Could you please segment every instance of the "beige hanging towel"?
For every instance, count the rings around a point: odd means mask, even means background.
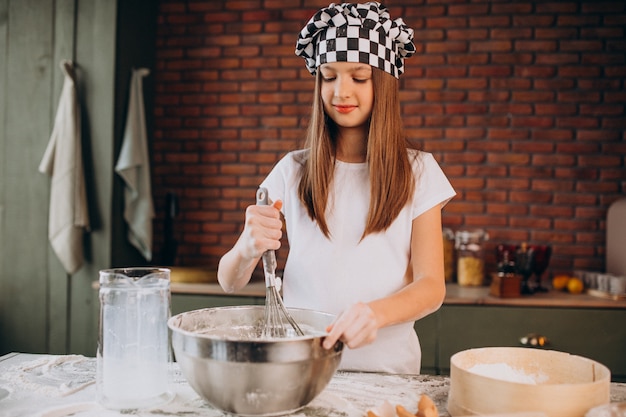
[[[40,172],[51,176],[51,181],[48,236],[53,249],[68,274],[72,274],[79,270],[84,261],[83,242],[84,232],[89,229],[89,222],[82,157],[80,110],[77,98],[73,62],[64,60],[60,65],[65,77],[52,132],[50,139],[39,167]]]
[[[152,257],[152,223],[154,216],[154,211],[151,190],[151,182],[144,106],[142,81],[149,73],[149,69],[141,68],[132,70],[127,115],[122,147],[115,169],[125,182],[124,199],[124,217],[128,225],[128,238],[131,244],[139,250],[146,260],[150,261]]]

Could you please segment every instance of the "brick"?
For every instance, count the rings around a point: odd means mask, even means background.
[[[554,92],[546,91],[513,91],[511,98],[513,102],[530,102],[535,103],[546,102],[550,102],[554,100],[555,96]]]
[[[418,129],[409,129],[405,132],[408,137],[414,140],[417,139],[441,139],[443,136],[443,132],[441,129],[427,128],[420,128]]]
[[[616,117],[612,118],[608,117],[603,117],[602,120],[601,127],[604,129],[626,129],[626,118],[622,117]]]
[[[597,141],[601,142],[606,141],[616,141],[620,139],[620,135],[618,131],[596,130],[591,130],[579,129],[576,133],[576,138],[582,141]]]
[[[469,75],[473,77],[507,77],[511,75],[511,67],[507,66],[485,65],[487,66],[474,66],[470,68]]]
[[[534,205],[537,204],[548,204],[552,202],[553,192],[526,191],[522,191],[512,190],[509,194],[511,203],[526,203]]]
[[[446,59],[445,55],[441,54],[423,54],[412,57],[413,64],[420,66],[424,66],[443,65],[446,63]]]
[[[583,53],[581,59],[581,64],[586,65],[602,65],[621,64],[625,62],[624,52],[620,52],[618,53]]]
[[[429,54],[448,53],[463,53],[468,51],[468,46],[467,42],[463,41],[453,41],[437,42],[426,42],[425,52]]]
[[[553,171],[552,167],[530,165],[528,166],[511,166],[509,169],[511,177],[537,178],[551,178],[553,175]]]
[[[587,168],[589,169],[581,168],[555,168],[554,173],[554,178],[560,179],[563,178],[567,179],[584,180],[594,180],[598,178],[598,170],[594,168]]]
[[[549,66],[517,66],[514,72],[516,76],[527,78],[553,78],[557,71],[556,67]]]
[[[464,150],[464,142],[460,141],[453,141],[448,139],[450,138],[445,138],[445,140],[439,140],[438,141],[436,137],[435,140],[429,140],[426,147],[422,147],[425,151],[433,153],[439,152],[460,151]]]
[[[580,28],[580,37],[585,39],[596,38],[607,39],[612,38],[619,39],[623,38],[624,34],[624,28],[620,27],[594,27],[590,28]]]
[[[425,77],[430,78],[449,78],[462,77],[467,74],[467,70],[465,67],[445,66],[441,66],[439,67],[430,67],[426,69]]]
[[[426,20],[426,27],[431,29],[434,28],[441,28],[445,29],[450,27],[459,28],[467,27],[467,19],[464,17],[431,17]]]
[[[598,1],[600,2],[586,3],[581,4],[581,11],[584,13],[598,13],[611,14],[625,12],[626,10],[626,6],[623,2],[619,1]]]
[[[530,79],[518,78],[496,78],[488,80],[491,88],[498,89],[524,90],[530,89],[532,86],[532,82]]]
[[[567,90],[572,90],[575,85],[575,80],[571,79],[552,78],[548,79],[533,79],[533,87],[538,90],[552,90],[556,91]]]
[[[556,28],[536,28],[534,32],[536,39],[553,39],[558,41],[562,40],[573,39],[578,39],[578,30],[575,28],[566,28],[558,27]]]
[[[623,190],[626,184],[624,184],[624,179],[626,179],[626,168],[622,167],[623,168],[618,168],[610,169],[612,168],[604,169],[600,172],[599,180],[604,180],[621,181],[622,183],[621,189]],[[622,148],[621,153],[626,154]]]
[[[494,114],[504,114],[512,116],[515,115],[528,115],[532,114],[533,110],[533,106],[531,104],[509,103],[498,103],[494,104],[489,104],[489,113]]]
[[[470,28],[464,29],[450,28],[445,31],[447,41],[448,40],[455,41],[487,40],[489,36],[489,30],[481,28]],[[463,44],[466,45],[465,41]]]
[[[486,137],[490,138],[493,131],[492,127],[503,127],[508,126],[509,122],[508,117],[499,115],[487,115],[468,115],[466,118],[466,126],[477,126],[486,127],[490,128]]]
[[[539,103],[534,106],[536,114],[547,115],[553,115],[557,116],[564,115],[572,115],[576,114],[578,110],[578,106],[571,104],[549,104]]]
[[[534,28],[543,27],[548,27],[553,26],[556,20],[555,16],[549,15],[541,15],[536,14],[532,15],[514,15],[512,19],[512,25],[515,27],[530,27]]]
[[[557,100],[560,102],[581,102],[594,103],[599,102],[601,97],[599,92],[595,91],[566,91],[562,92],[557,92]]]
[[[485,27],[489,28],[504,27],[510,27],[511,17],[504,15],[488,15],[486,16],[469,16],[469,27]]]
[[[491,59],[492,63],[496,64],[500,64],[527,65],[533,63],[534,59],[533,54],[527,53],[514,52],[510,53],[497,53],[491,54]]]
[[[536,53],[539,52],[546,53],[553,52],[557,50],[557,41],[537,40],[515,40],[515,50],[519,52],[532,52]],[[562,50],[568,50],[563,48],[563,44],[562,41],[560,45]]]
[[[493,39],[528,39],[532,37],[533,31],[531,28],[525,27],[519,27],[515,28],[492,28],[490,31],[490,37]]]
[[[597,26],[600,21],[600,16],[596,15],[561,15],[557,17],[557,26],[573,26],[577,27],[586,26]]]
[[[487,180],[486,184],[488,189],[513,190],[519,191],[522,190],[529,190],[530,181],[528,179],[520,178],[508,178],[492,178]]]
[[[491,41],[480,41],[472,42],[469,47],[469,52],[505,52],[512,51],[512,42],[508,40],[493,40]]]
[[[449,54],[445,55],[445,59],[447,59],[448,63],[452,65],[483,65],[489,62],[489,54],[475,54]]]
[[[581,104],[579,107],[581,116],[582,115],[611,116],[624,115],[624,105],[614,104]]]
[[[488,205],[486,212],[490,214],[510,216],[524,216],[528,214],[528,207],[523,205],[519,205],[503,204],[494,203]]]
[[[582,167],[586,166],[603,167],[617,167],[622,165],[622,155],[580,155],[578,159],[578,164]]]
[[[464,139],[466,140],[481,139],[485,137],[485,130],[481,128],[446,128],[444,134],[447,139]]]
[[[612,14],[604,16],[604,24],[607,26],[623,26],[624,19],[626,18],[626,14],[625,13],[622,13],[618,14]]]
[[[479,114],[487,112],[487,105],[479,104],[462,104],[448,104],[444,106],[446,114]]]
[[[408,104],[404,106],[404,112],[410,114],[444,114],[444,107],[439,104],[429,104],[423,103],[425,104]]]
[[[598,181],[588,182],[580,181],[576,183],[576,191],[583,193],[587,192],[592,193],[607,194],[612,193],[616,193],[620,191],[620,187],[618,183],[612,182],[602,181]]]
[[[461,4],[450,4],[447,9],[449,15],[459,15],[463,16],[478,15],[482,15],[486,14],[489,10],[489,4],[469,4],[465,5]]]
[[[487,162],[495,164],[518,165],[528,165],[530,161],[530,156],[527,154],[522,154],[510,153],[491,153],[487,155]]]
[[[550,218],[523,217],[510,216],[509,225],[514,228],[533,229],[540,229],[549,230],[553,224]]]
[[[554,152],[554,146],[551,142],[523,141],[517,141],[512,143],[511,150],[515,152],[530,153],[539,154],[546,153],[550,153]]]
[[[599,125],[599,121],[594,117],[584,117],[579,116],[575,117],[561,117],[556,120],[556,126],[560,128],[569,128],[584,129],[597,128]]]
[[[576,157],[571,155],[558,154],[548,155],[538,154],[532,156],[532,165],[537,166],[549,166],[553,167],[558,166],[573,166],[576,162]]]
[[[468,152],[474,151],[487,152],[500,153],[504,152],[508,152],[508,143],[501,141],[472,140],[467,142],[467,148]]]
[[[426,91],[424,95],[426,101],[429,102],[437,101],[438,102],[451,102],[449,101],[456,102],[463,101],[467,97],[467,93],[460,91]]]
[[[465,192],[465,200],[470,201],[497,202],[508,202],[508,192],[500,190],[481,190],[479,191],[471,191]]]
[[[444,31],[440,29],[434,29],[430,30],[426,29],[415,32],[414,37],[414,42],[419,41],[438,41],[444,39]]]
[[[487,87],[488,83],[487,78],[459,78],[457,79],[450,79],[446,80],[448,88],[453,89],[482,89]]]
[[[453,115],[426,115],[423,119],[423,125],[426,126],[458,127],[465,125],[465,119],[463,116]]]

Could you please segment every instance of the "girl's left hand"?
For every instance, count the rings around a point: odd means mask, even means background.
[[[341,340],[351,349],[357,348],[373,342],[376,339],[378,327],[376,316],[370,306],[364,303],[356,303],[340,314],[334,322],[326,329],[329,333],[323,341],[323,348],[328,349],[333,347],[337,340]]]

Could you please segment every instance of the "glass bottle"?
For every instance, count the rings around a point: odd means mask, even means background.
[[[457,254],[457,280],[459,285],[464,286],[481,286],[485,284],[484,242],[488,240],[488,234],[482,229],[468,230],[457,231],[455,238]]]

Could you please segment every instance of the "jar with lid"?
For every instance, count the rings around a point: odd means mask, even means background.
[[[455,235],[453,231],[449,228],[442,228],[443,240],[444,266],[444,274],[446,283],[454,281],[455,275],[455,265],[456,261],[455,248]]]
[[[459,285],[464,286],[482,286],[485,282],[484,242],[488,240],[488,234],[482,229],[466,230],[457,231],[455,238],[455,244],[457,252],[457,280]]]

